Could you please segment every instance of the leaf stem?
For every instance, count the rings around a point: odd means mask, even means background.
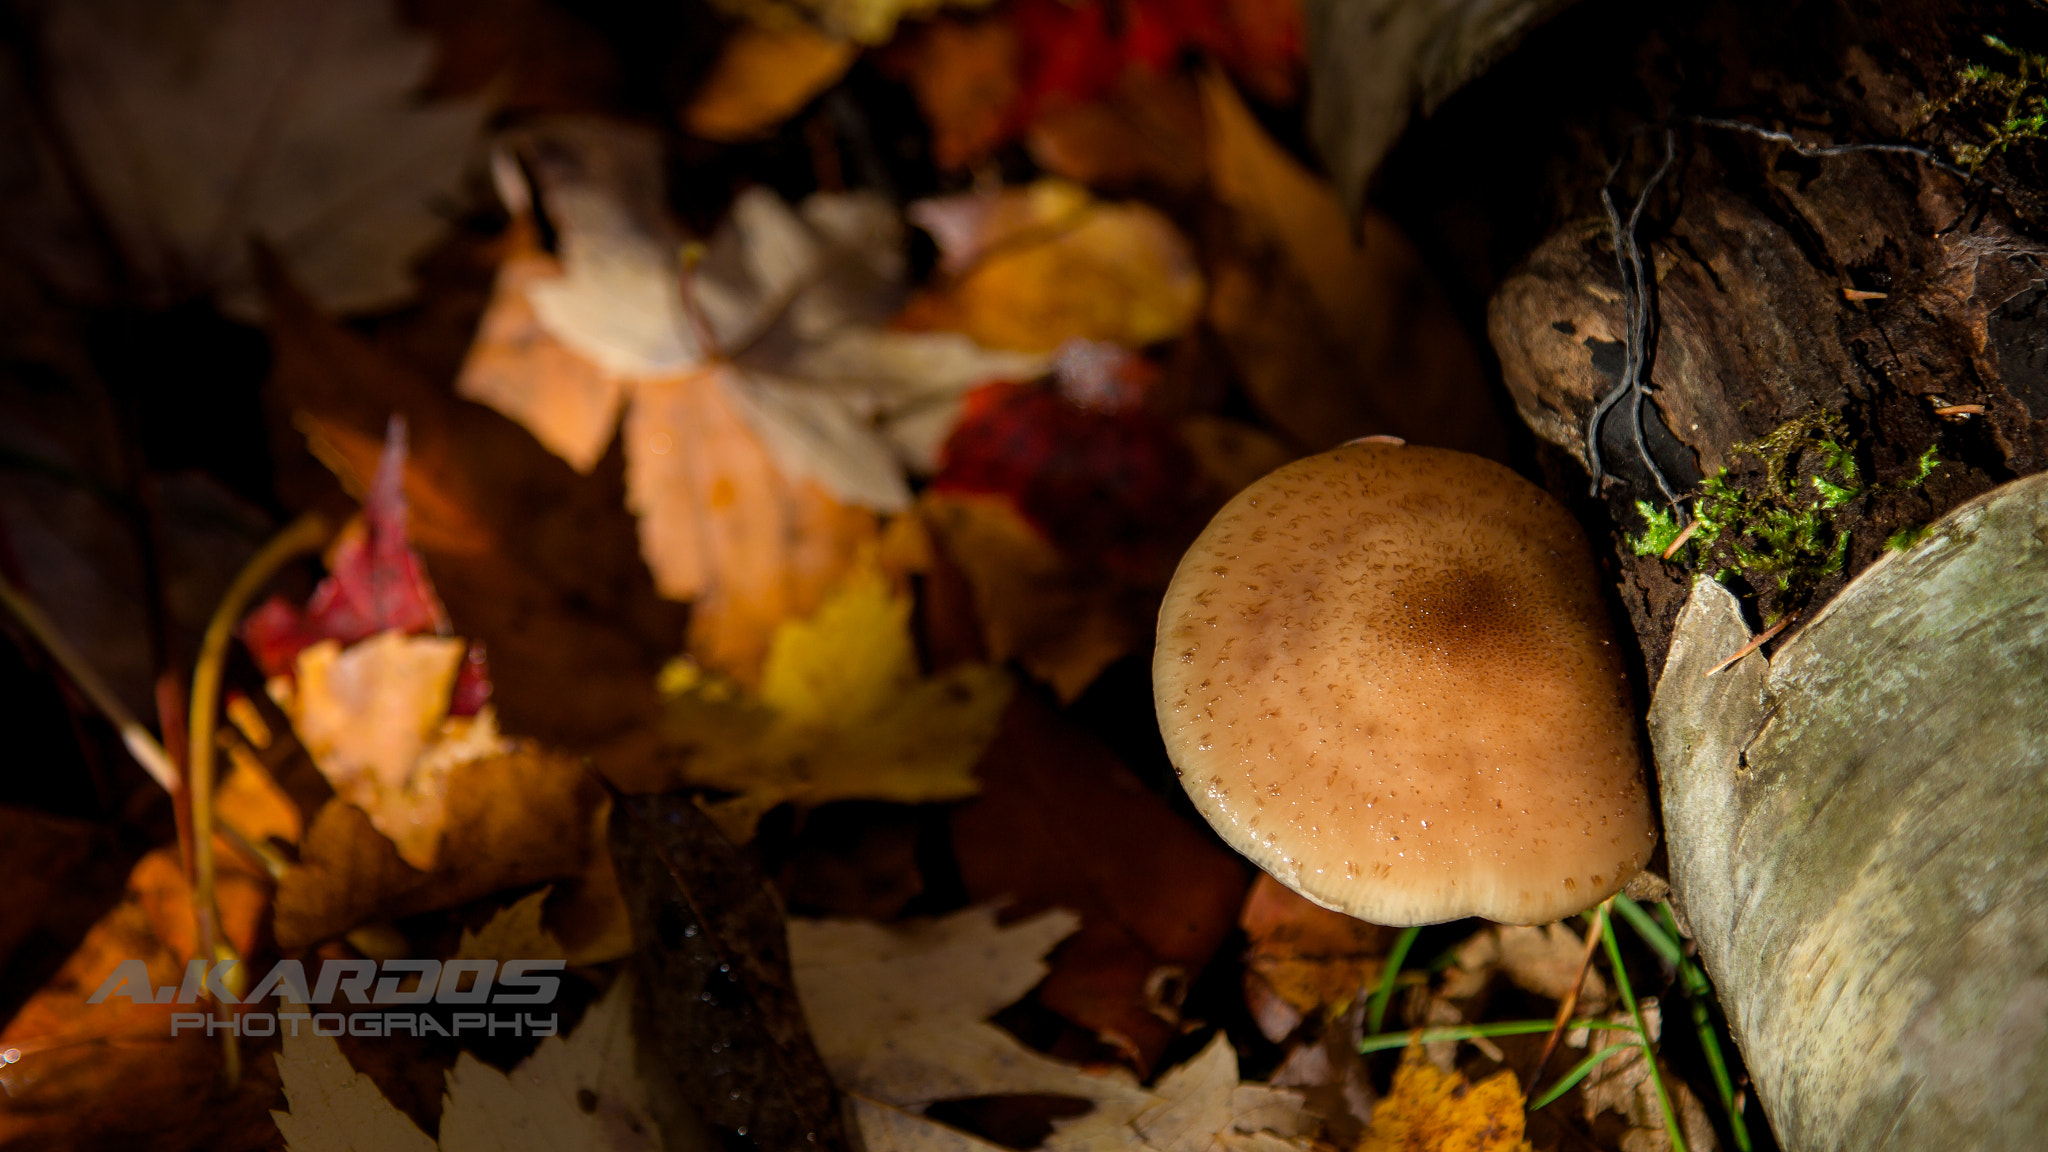
[[[193,831],[193,903],[200,954],[208,966],[234,957],[232,947],[219,934],[213,842],[214,729],[229,642],[249,603],[284,565],[305,554],[317,551],[330,535],[323,517],[310,513],[299,518],[268,542],[239,572],[216,607],[203,638],[192,681],[189,722],[191,807]],[[240,1063],[234,1030],[223,1031],[223,1082],[231,1086],[239,1079]]]

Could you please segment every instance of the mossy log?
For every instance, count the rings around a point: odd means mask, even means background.
[[[1870,567],[1768,660],[1758,651],[1715,674],[1712,670],[1751,639],[1738,602],[1722,585],[1702,577],[1681,612],[1649,719],[1662,793],[1672,881],[1780,1142],[1788,1149],[2037,1149],[2048,1131],[2048,781],[2048,476],[2038,475],[2002,487],[1946,515],[1921,542]]]

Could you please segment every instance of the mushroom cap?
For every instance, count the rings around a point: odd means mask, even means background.
[[[1225,841],[1313,902],[1383,925],[1434,923],[1475,915],[1506,923],[1544,923],[1584,910],[1620,889],[1649,857],[1655,837],[1627,682],[1585,538],[1565,507],[1505,467],[1479,457],[1433,448],[1357,443],[1286,465],[1247,488],[1221,510],[1181,560],[1162,604],[1153,669],[1155,700],[1165,745],[1185,789]]]

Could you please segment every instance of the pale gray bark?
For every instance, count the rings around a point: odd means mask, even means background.
[[[1789,1152],[1842,1149],[2038,1149],[2048,1142],[2048,474],[2005,485],[1950,512],[1917,547],[1874,563],[1768,661],[1759,652],[1710,677],[1706,674],[1751,638],[1735,598],[1712,580],[1700,579],[1680,615],[1649,720],[1661,786],[1674,888],[1780,1141]]]

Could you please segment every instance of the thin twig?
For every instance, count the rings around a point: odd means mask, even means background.
[[[194,909],[200,952],[209,966],[233,954],[219,933],[213,848],[214,726],[229,643],[251,600],[285,564],[319,549],[330,533],[325,520],[317,514],[307,514],[288,526],[261,549],[237,575],[216,608],[205,632],[193,677],[189,728],[194,870]],[[223,1031],[223,1080],[230,1086],[239,1079],[240,1061],[234,1030]]]
[[[1872,153],[1906,155],[1926,162],[1936,169],[1970,182],[1986,182],[1984,178],[1946,161],[1930,149],[1901,143],[1852,143],[1825,145],[1811,145],[1803,143],[1788,133],[1737,120],[1698,116],[1690,118],[1690,122],[1705,127],[1736,131],[1785,145],[1799,155],[1810,158],[1817,158],[1862,153]]]
[[[0,603],[18,620],[57,662],[90,702],[112,723],[135,761],[167,792],[176,795],[182,786],[178,769],[153,734],[133,716],[105,682],[36,605],[4,578],[0,578]]]
[[[1588,930],[1578,974],[1555,1016],[1552,1028],[1537,1060],[1527,1079],[1527,1083],[1532,1090],[1541,1077],[1546,1065],[1566,1030],[1566,1025],[1576,1011],[1583,986],[1598,948],[1604,921],[1597,918]]]
[[[1705,675],[1709,677],[1733,665],[1762,646],[1783,631],[1798,616],[1795,612],[1788,614],[1778,622],[1757,635],[1732,655],[1708,671]]]

